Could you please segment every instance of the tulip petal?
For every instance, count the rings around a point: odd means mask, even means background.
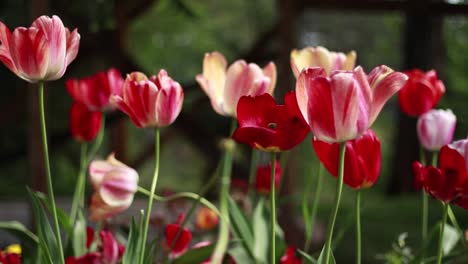
[[[18,74],[18,70],[16,68],[11,56],[10,48],[10,44],[12,35],[10,31],[7,26],[0,21],[0,61],[5,64],[5,66],[13,72],[13,73]]]
[[[192,235],[190,231],[186,228],[183,228],[178,238],[175,243],[174,242],[177,233],[178,233],[181,228],[178,224],[169,224],[168,226],[167,224],[165,231],[166,241],[166,245],[169,247],[174,243],[174,246],[171,252],[171,254],[176,255],[178,255],[186,251],[190,242],[192,239]]]
[[[323,68],[319,68],[315,67],[316,68],[309,68],[304,70],[297,79],[295,91],[296,93],[297,103],[301,113],[305,121],[310,125],[310,120],[308,114],[308,101],[309,99],[307,90],[311,85],[312,80],[317,77],[326,77],[326,74]]]
[[[138,174],[132,169],[128,167],[124,168],[115,168],[109,172],[105,174],[99,186],[99,193],[103,201],[110,206],[115,207],[125,206],[128,208],[132,202],[134,194],[137,189]]]
[[[66,62],[66,66],[68,66],[76,57],[78,53],[80,40],[80,35],[76,29],[71,32],[71,34],[67,27],[66,30],[66,59],[65,57]]]
[[[266,92],[270,94],[271,95],[273,95],[277,80],[277,71],[276,66],[273,62],[269,62],[263,69],[263,74],[269,78],[270,80],[268,88]]]
[[[110,231],[109,231],[104,230],[99,232],[100,237],[102,242],[102,247],[103,259],[106,264],[114,264],[118,263],[119,257],[119,245]]]
[[[182,108],[182,104],[184,96],[183,90],[178,83],[174,83],[172,88],[166,89],[162,89],[159,93],[156,103],[156,107],[155,111],[157,114],[158,123],[160,127],[168,126],[168,125],[172,124],[177,117],[180,113]]]

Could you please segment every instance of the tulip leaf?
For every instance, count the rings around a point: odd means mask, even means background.
[[[255,241],[254,246],[254,253],[255,259],[263,263],[267,263],[269,243],[270,239],[269,238],[269,225],[270,225],[268,216],[266,212],[265,201],[263,197],[259,199],[259,200],[255,209],[254,209],[252,221],[253,223],[254,237]]]
[[[443,238],[442,242],[443,250],[444,255],[445,255],[449,254],[454,247],[455,247],[458,242],[460,238],[460,236],[458,232],[455,228],[448,224],[445,224]]]
[[[153,262],[153,257],[155,249],[156,243],[156,239],[153,239],[149,246],[145,247],[145,251],[146,251],[144,255],[145,255],[143,263],[146,264],[152,264]]]
[[[297,249],[297,253],[302,257],[302,259],[306,261],[306,263],[318,264],[317,260],[305,252],[299,249]]]
[[[134,218],[132,218],[132,222],[130,228],[129,236],[127,242],[126,248],[124,254],[122,258],[122,263],[125,264],[131,264],[136,262],[139,263],[140,258],[142,254],[140,253],[142,242],[142,236],[141,234],[143,217],[141,214],[139,224],[136,223]]]
[[[317,264],[336,264],[336,261],[332,250],[330,250],[330,258],[328,262],[329,263],[325,263],[324,257],[325,259],[324,253],[325,255],[325,249],[326,245],[325,244],[323,248],[317,261]]]
[[[58,207],[56,207],[57,216],[59,224],[67,234],[68,236],[72,236],[74,227],[70,224],[72,223],[68,215],[65,211]],[[36,195],[39,200],[43,203],[49,212],[53,211],[52,210],[52,206],[49,197],[45,195],[46,194],[40,192],[36,192]]]
[[[247,253],[254,259],[253,249],[254,239],[252,228],[250,224],[244,214],[233,199],[229,196],[229,208],[230,208],[229,212],[231,223],[232,228],[235,236],[241,240],[244,247]]]
[[[252,261],[252,259],[246,251],[244,247],[242,246],[235,246],[228,250],[228,254],[235,260],[235,263],[251,263]]]
[[[78,213],[77,218],[73,231],[73,236],[72,240],[74,256],[81,256],[85,254],[86,252],[86,222],[83,215],[81,209]]]
[[[23,239],[22,240],[26,239],[36,244],[39,242],[38,237],[24,226],[23,224],[17,221],[3,221],[5,222],[0,222],[0,229],[2,229],[11,233],[19,238]]]
[[[209,245],[202,247],[191,249],[173,261],[173,264],[186,264],[201,263],[209,259],[213,251],[215,245],[211,244],[213,245]],[[247,263],[249,262],[245,262],[243,263]]]
[[[28,189],[29,196],[30,196],[34,214],[34,218],[37,222],[38,236],[40,250],[42,251],[43,257],[43,261],[40,263],[48,263],[53,264],[55,260],[60,259],[60,254],[59,250],[61,250],[58,245],[55,235],[51,227],[47,217],[44,209],[36,192],[32,192],[32,191]]]

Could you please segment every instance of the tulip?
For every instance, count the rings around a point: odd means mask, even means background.
[[[89,167],[90,179],[95,191],[92,197],[90,209],[90,220],[95,221],[100,221],[113,216],[127,209],[131,204],[135,193],[137,189],[138,175],[136,171],[117,160],[115,158],[112,153],[106,160],[96,160],[92,162]]]
[[[294,74],[297,79],[303,69],[311,67],[319,67],[324,69],[327,75],[330,75],[333,71],[338,70],[344,70],[349,71],[354,68],[357,55],[354,51],[352,51],[346,54],[339,52],[332,52],[325,48],[320,46],[316,47],[307,47],[303,49],[299,50],[295,49],[291,51],[290,57],[291,67]]]
[[[102,113],[90,111],[84,104],[78,102],[74,102],[70,110],[70,128],[71,134],[74,139],[78,141],[88,142],[94,140],[100,130],[101,125]]]
[[[270,62],[262,69],[257,65],[253,63],[248,64],[243,60],[238,60],[228,67],[226,60],[222,54],[216,51],[211,53],[206,53],[203,62],[203,73],[196,76],[196,80],[210,99],[213,109],[220,115],[236,117],[236,107],[241,96],[257,96],[266,93],[272,95],[276,84],[277,73],[275,64]]]
[[[255,188],[258,193],[269,195],[271,191],[271,163],[270,163],[266,166],[258,166],[257,168],[255,182]],[[275,164],[276,169],[275,170],[275,188],[277,188],[279,184],[282,171],[280,165],[278,161],[276,161]]]
[[[427,150],[432,151],[438,151],[443,146],[450,143],[452,140],[455,129],[456,123],[456,117],[450,109],[448,110],[431,110],[425,113],[419,117],[417,124],[417,130],[419,141],[423,147]]]
[[[128,115],[137,127],[164,127],[172,124],[181,111],[184,95],[183,90],[179,83],[171,79],[165,70],[161,70],[157,76],[152,76],[148,79],[146,75],[140,72],[134,72],[128,75],[124,82],[122,96],[116,95],[111,97],[112,102],[123,112]]]
[[[167,225],[165,230],[166,244],[171,249],[171,253],[170,251],[171,256],[176,257],[184,253],[187,249],[189,244],[192,239],[192,233],[186,228],[182,229],[179,236],[175,242],[174,241],[177,234],[181,228],[180,226],[184,219],[186,215],[180,214],[177,221],[175,224],[171,224]]]
[[[294,92],[290,92],[285,95],[285,105],[277,105],[273,97],[269,94],[265,94],[255,97],[245,96],[240,99],[237,108],[237,118],[239,126],[235,131],[232,138],[238,142],[247,144],[254,148],[266,151],[278,152],[290,149],[299,144],[306,136],[308,132],[307,125],[301,116],[296,101]]]
[[[214,228],[218,225],[219,220],[218,216],[214,211],[207,207],[203,207],[198,210],[198,211],[196,215],[196,222],[195,224],[198,229],[205,231],[210,230]]]
[[[346,147],[344,167],[344,183],[354,189],[361,189],[371,187],[377,180],[379,176],[381,167],[381,145],[379,140],[373,131],[369,129],[363,135],[356,139],[346,142]],[[328,171],[336,178],[338,174],[339,152],[339,143],[329,143],[313,138],[313,146],[318,157]]]
[[[358,67],[351,71],[334,71],[328,78],[323,68],[308,68],[302,71],[297,80],[296,87],[297,102],[303,116],[313,133],[319,140],[331,143],[336,142],[342,142],[354,139],[363,134],[374,122],[387,100],[403,86],[407,78],[404,74],[394,71],[386,66],[378,66],[367,77],[362,68]]]
[[[288,247],[283,255],[280,260],[280,264],[302,264],[301,257],[297,255],[296,250],[297,252],[296,248],[292,247]]]
[[[66,264],[114,264],[119,263],[123,255],[125,249],[124,246],[119,244],[110,231],[106,230],[101,230],[99,234],[101,242],[101,246],[98,251],[94,252],[90,252],[82,256],[78,257],[70,257],[66,259]],[[90,234],[94,235],[93,233]]]
[[[111,104],[110,99],[111,95],[122,95],[122,90],[124,81],[119,70],[112,68],[105,72],[99,72],[92,76],[80,80],[76,79],[68,79],[65,84],[68,91],[75,101],[83,103],[92,111],[101,111],[112,110],[115,106]]]
[[[435,70],[428,71],[426,73],[418,69],[414,69],[404,73],[409,77],[409,78],[406,84],[400,91],[398,97],[401,109],[405,114],[412,116],[419,116],[434,108],[437,104],[442,96],[445,92],[445,87],[442,81],[437,78],[437,74]]]
[[[19,27],[14,29],[13,34],[4,23],[0,22],[0,60],[9,69],[19,77],[29,82],[34,83],[40,81],[57,80],[63,76],[67,67],[76,57],[78,52],[80,36],[76,29],[72,32],[64,26],[61,20],[58,16],[41,16],[35,20],[29,28]]]

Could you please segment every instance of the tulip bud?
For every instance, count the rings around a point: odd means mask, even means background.
[[[214,228],[218,225],[219,220],[218,216],[214,211],[207,207],[203,207],[198,210],[198,211],[196,215],[196,222],[195,224],[198,229],[205,231],[210,230]]]
[[[425,149],[431,151],[439,151],[444,145],[449,144],[452,140],[455,129],[456,123],[456,117],[449,108],[448,110],[432,110],[420,116],[417,123],[417,130],[419,141],[424,148]]]

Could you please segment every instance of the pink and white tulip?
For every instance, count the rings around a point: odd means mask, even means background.
[[[16,28],[12,33],[4,23],[0,22],[0,61],[8,68],[19,77],[29,82],[34,83],[41,81],[57,80],[63,76],[67,67],[76,57],[78,52],[80,37],[76,29],[71,32],[63,24],[61,20],[58,16],[41,16],[35,20],[29,28],[21,27]]]
[[[124,83],[122,96],[115,95],[111,99],[114,104],[123,112],[128,115],[137,127],[164,127],[173,123],[181,111],[184,97],[184,93],[182,88],[179,83],[175,81],[169,76],[165,70],[161,70],[157,76],[152,76],[149,78],[144,74],[140,72],[134,72],[128,75]]]
[[[330,51],[323,47],[319,46],[317,47],[307,47],[300,50],[295,49],[291,51],[290,57],[291,67],[294,74],[296,78],[297,78],[303,69],[311,67],[319,67],[324,68],[327,75],[336,70],[351,70],[355,67],[356,57],[357,57],[356,52],[352,51],[346,54],[340,52],[336,52]]]
[[[106,219],[120,213],[128,208],[131,204],[138,186],[138,174],[135,170],[116,160],[112,153],[106,160],[96,160],[92,162],[89,167],[90,179],[95,192],[92,197],[90,208],[90,220],[94,221],[98,221]]]
[[[378,66],[367,76],[362,68],[358,67],[351,71],[333,71],[328,78],[325,69],[321,68],[308,68],[302,71],[297,80],[296,87],[296,94],[299,107],[304,118],[309,125],[314,135],[320,140],[327,142],[342,142],[354,139],[363,134],[374,122],[387,100],[405,84],[407,76],[399,72],[395,72],[386,66]]]
[[[239,100],[242,96],[257,96],[266,93],[272,95],[276,84],[277,75],[275,63],[269,62],[262,70],[257,64],[251,63],[247,64],[244,60],[238,60],[228,67],[225,57],[220,53],[215,51],[211,53],[206,53],[203,62],[203,73],[196,76],[196,80],[210,99],[213,109],[220,115],[235,117],[237,104]]]
[[[455,129],[456,123],[456,117],[449,108],[448,110],[432,110],[420,116],[417,123],[417,131],[419,140],[424,149],[431,151],[439,151],[444,145],[449,144],[452,140]]]

